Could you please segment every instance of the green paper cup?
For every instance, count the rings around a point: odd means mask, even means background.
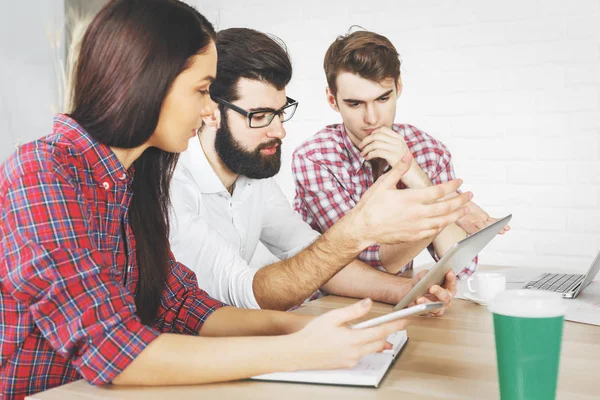
[[[489,308],[493,315],[500,391],[500,397],[504,400],[546,400],[555,398],[557,384],[563,325],[566,308],[561,295],[553,292],[529,290],[510,290],[498,294],[492,301]]]

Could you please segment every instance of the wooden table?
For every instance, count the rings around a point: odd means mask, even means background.
[[[92,399],[174,399],[191,398],[214,399],[338,399],[498,399],[499,394],[492,318],[486,308],[458,298],[443,318],[412,317],[408,330],[409,342],[378,389],[302,384],[248,381],[193,386],[141,388],[112,386],[94,387],[81,380],[28,397],[37,400],[59,400],[75,398]],[[600,399],[600,327],[565,321],[557,399]],[[307,304],[295,312],[307,315],[317,315],[351,303],[357,300],[329,296]],[[392,306],[376,303],[368,317],[373,317],[390,311]]]

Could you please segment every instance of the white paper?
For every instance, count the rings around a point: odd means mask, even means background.
[[[388,336],[388,341],[393,345],[392,349],[364,356],[354,368],[347,369],[327,370],[308,370],[292,372],[284,372],[272,373],[253,377],[250,379],[273,381],[300,382],[310,383],[333,384],[361,386],[372,386],[377,387],[388,369],[400,351],[407,341],[407,336],[406,331],[399,331]]]

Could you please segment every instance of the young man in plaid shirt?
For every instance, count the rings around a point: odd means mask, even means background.
[[[383,36],[367,31],[358,31],[337,38],[326,53],[324,63],[328,86],[326,93],[329,105],[342,116],[343,124],[329,125],[299,146],[294,153],[292,167],[296,184],[294,207],[313,228],[321,233],[326,231],[357,204],[367,189],[408,151],[414,156],[410,169],[397,185],[399,189],[414,189],[427,187],[455,179],[450,153],[444,144],[411,125],[395,124],[396,101],[402,92],[399,55],[391,42]],[[383,271],[396,274],[412,269],[413,259],[426,246],[435,260],[442,256],[453,244],[470,234],[496,221],[474,203],[468,203],[470,212],[455,223],[447,226],[438,234],[417,242],[397,244],[376,244],[367,248],[360,254],[359,259]],[[472,274],[477,266],[476,259],[458,275]]]

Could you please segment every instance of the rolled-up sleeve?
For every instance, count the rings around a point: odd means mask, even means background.
[[[205,292],[199,288],[194,273],[189,269],[180,263],[176,262],[171,254],[170,266],[171,272],[168,277],[163,294],[157,320],[156,327],[163,332],[197,335],[200,331],[202,326],[208,317],[216,310],[226,305],[225,304],[212,298]]]
[[[29,309],[35,323],[52,348],[63,357],[70,360],[75,369],[91,384],[109,383],[118,375],[159,335],[158,331],[141,323],[135,312],[134,298],[121,283],[121,274],[115,266],[115,251],[101,251],[96,248],[84,200],[68,179],[51,172],[38,172],[27,174],[12,182],[5,193],[2,216],[6,234],[1,241],[5,253],[0,264],[3,289],[17,301]]]

